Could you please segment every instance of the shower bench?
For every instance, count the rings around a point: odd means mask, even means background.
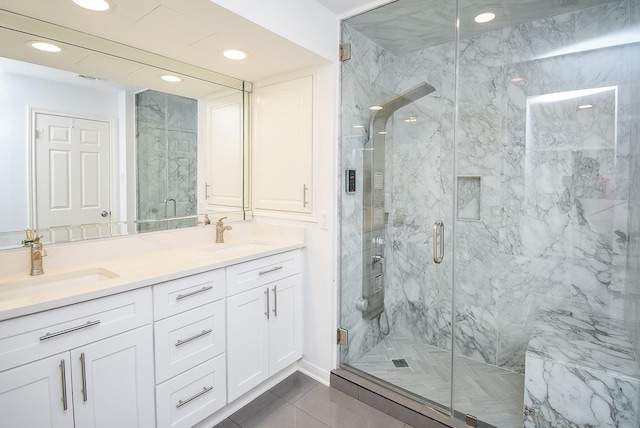
[[[537,316],[526,352],[524,406],[524,427],[561,426],[640,427],[640,372],[633,347],[628,339],[623,322],[607,317],[560,309],[541,311]]]

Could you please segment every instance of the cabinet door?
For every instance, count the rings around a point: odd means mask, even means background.
[[[268,322],[267,317],[269,313],[269,288],[265,286],[254,289],[227,298],[228,327],[227,346],[228,397],[229,403],[268,378]]]
[[[71,386],[71,371],[69,365],[69,352],[60,354],[56,355],[0,373],[0,425],[6,427],[38,428],[55,427],[74,427]]]
[[[311,75],[297,79],[255,89],[256,106],[255,115],[256,120],[254,144],[252,150],[254,154],[253,179],[255,189],[255,209],[284,211],[296,213],[312,213],[313,171],[313,131],[312,127],[313,111],[313,79]]]
[[[302,304],[301,299],[301,278],[299,274],[276,282],[269,285],[272,302],[272,311],[269,323],[269,362],[270,376],[274,374],[301,358],[302,354],[302,335],[303,329],[301,311]]]
[[[126,332],[71,351],[71,358],[73,370],[73,396],[76,425],[83,428],[98,427],[110,428],[115,427],[147,427],[155,425],[154,392],[152,327],[148,325],[138,329]]]

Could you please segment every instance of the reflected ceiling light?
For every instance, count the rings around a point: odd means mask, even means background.
[[[404,122],[409,123],[417,122],[417,117],[411,116],[413,117],[409,117],[409,118],[404,120]]]
[[[47,42],[37,41],[29,41],[25,44],[30,47],[43,51],[48,52],[55,52],[53,53],[59,52],[63,49],[53,44]]]
[[[490,12],[485,12],[487,13],[482,13],[478,15],[473,20],[477,23],[487,23],[495,19],[496,15],[494,13]]]
[[[177,83],[182,81],[183,80],[179,77],[172,75],[165,75],[161,76],[161,79],[167,82],[173,83]]]
[[[387,131],[381,131],[380,130],[379,135],[386,135],[387,133]]]
[[[383,107],[381,106],[376,105],[369,107],[370,110],[375,111],[379,111],[383,109]]]
[[[578,106],[578,109],[589,109],[593,107],[593,104],[587,103],[583,104],[582,104]]]
[[[511,79],[511,82],[516,83],[520,82],[524,80],[524,78],[520,77],[516,77]]]
[[[362,128],[365,126],[361,125],[353,125],[353,128]]]
[[[222,53],[226,58],[234,60],[243,60],[248,57],[247,56],[247,52],[237,49],[227,49],[222,52]]]
[[[104,0],[73,0],[74,3],[79,6],[93,11],[104,11],[109,10],[110,6],[108,2]]]

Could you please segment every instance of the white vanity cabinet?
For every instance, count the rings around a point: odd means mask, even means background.
[[[155,425],[153,390],[153,347],[151,321],[150,290],[142,289],[0,322],[0,414],[2,426],[38,427],[105,427],[120,426],[143,427]]]
[[[156,389],[156,410],[158,427],[190,427],[226,405],[225,351],[226,347],[225,286],[225,269],[219,269],[153,285]]]
[[[227,306],[228,320],[227,363],[228,401],[231,402],[282,369],[293,363],[302,357],[301,269],[300,250],[295,250],[227,267]]]

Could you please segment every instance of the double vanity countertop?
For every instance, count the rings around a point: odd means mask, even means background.
[[[45,274],[38,276],[30,276],[28,270],[21,274],[0,276],[0,321],[132,290],[188,276],[279,253],[305,247],[304,238],[298,239],[288,236],[284,238],[248,238],[233,240],[223,244],[207,243],[195,243],[191,246],[183,246],[155,251],[145,251],[132,255],[128,255],[114,256],[82,263],[70,264],[66,266],[47,268],[47,258],[44,259]]]

